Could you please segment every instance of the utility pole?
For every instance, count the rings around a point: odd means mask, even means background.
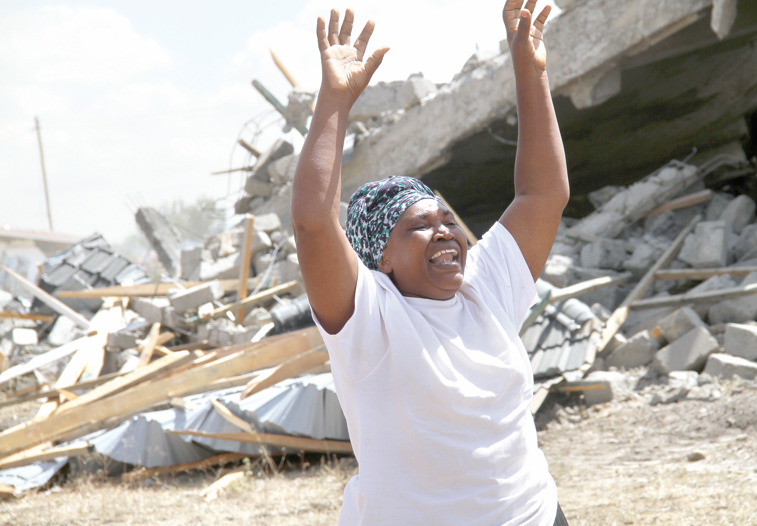
[[[49,197],[48,187],[47,183],[45,166],[42,143],[41,138],[41,132],[38,119],[35,115],[35,127],[37,134],[40,155],[42,172],[43,183],[45,195],[47,213],[50,231],[53,231],[53,225],[52,221]]]

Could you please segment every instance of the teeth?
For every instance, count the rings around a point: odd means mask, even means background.
[[[455,254],[458,252],[454,249],[445,249],[437,252],[430,258],[433,259],[442,255],[446,253],[451,253]]]

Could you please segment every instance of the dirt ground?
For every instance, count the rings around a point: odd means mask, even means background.
[[[642,397],[585,408],[576,397],[548,401],[537,421],[540,441],[559,489],[560,501],[571,526],[655,525],[672,526],[712,524],[745,526],[757,524],[757,390],[752,383],[738,382],[720,387],[724,396],[714,401],[687,400],[650,407]],[[199,493],[226,471],[217,470],[126,484],[99,475],[68,477],[14,501],[0,502],[0,525],[216,525],[229,524],[262,525],[336,525],[344,486],[356,470],[349,458],[300,470],[298,463],[275,476],[253,469],[253,474],[236,483],[214,501],[206,502]]]

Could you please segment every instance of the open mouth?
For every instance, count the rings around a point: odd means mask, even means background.
[[[457,265],[459,261],[459,254],[457,249],[451,248],[440,250],[433,254],[429,261],[431,264],[441,266],[453,265]]]

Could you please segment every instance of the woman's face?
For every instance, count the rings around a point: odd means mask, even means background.
[[[381,272],[388,274],[401,293],[406,296],[443,300],[452,298],[462,284],[467,252],[467,242],[463,231],[455,222],[453,214],[435,199],[423,199],[405,210],[391,231],[386,247],[378,265]]]

